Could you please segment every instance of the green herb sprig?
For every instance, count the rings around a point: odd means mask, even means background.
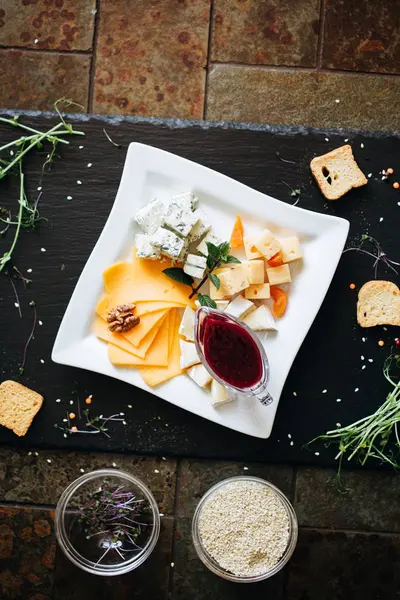
[[[400,464],[398,457],[400,453],[400,438],[399,434],[400,412],[400,381],[391,373],[394,366],[400,374],[400,356],[392,353],[385,361],[383,369],[384,376],[393,388],[382,405],[372,414],[344,427],[340,427],[316,438],[309,443],[321,440],[328,445],[333,443],[338,445],[339,451],[336,457],[339,461],[339,475],[343,458],[347,456],[347,460],[357,459],[364,466],[368,459],[374,458],[389,464],[399,470]],[[393,441],[396,452],[387,447],[389,442]]]
[[[213,271],[226,264],[239,264],[242,262],[234,256],[229,254],[230,250],[230,245],[227,241],[215,246],[212,242],[206,242],[208,251],[205,275],[198,285],[194,288],[194,278],[184,272],[182,268],[178,267],[173,267],[162,270],[167,276],[177,282],[191,287],[192,291],[188,298],[191,299],[197,294],[199,303],[203,306],[207,306],[213,308],[217,306],[214,300],[208,295],[199,293],[199,291],[208,279],[219,291],[221,283],[219,277]]]
[[[42,150],[45,143],[49,143],[51,148],[42,167],[42,171],[54,161],[58,144],[70,144],[63,136],[70,135],[86,135],[82,132],[75,130],[72,125],[66,122],[60,111],[59,105],[71,106],[76,103],[66,99],[59,99],[54,106],[61,121],[46,131],[42,131],[26,125],[20,122],[18,116],[11,118],[0,117],[0,123],[4,123],[27,132],[31,135],[22,136],[0,147],[0,152],[8,151],[7,158],[0,158],[0,180],[9,174],[18,173],[20,183],[19,187],[18,210],[14,220],[10,210],[0,208],[0,222],[5,223],[6,227],[0,233],[5,234],[11,227],[15,228],[12,242],[10,248],[0,258],[0,273],[4,269],[11,259],[22,228],[33,228],[41,218],[39,214],[38,207],[40,193],[35,202],[29,202],[25,188],[25,176],[23,170],[25,157],[33,150]]]

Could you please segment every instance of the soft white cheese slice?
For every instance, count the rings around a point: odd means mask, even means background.
[[[151,237],[146,234],[136,234],[135,238],[136,254],[138,258],[155,260],[160,258],[161,254],[160,249],[154,246],[151,242]]]
[[[225,312],[231,315],[236,318],[241,319],[245,317],[253,311],[257,309],[253,302],[244,298],[240,294],[231,301],[225,310]]]
[[[193,192],[184,192],[173,195],[169,203],[169,207],[172,209],[177,208],[175,207],[183,208],[189,211],[194,211],[197,207],[199,201]]]
[[[184,268],[184,272],[193,277],[201,279],[204,275],[205,270],[206,266],[206,257],[199,256],[192,254],[188,254]]]
[[[232,401],[233,399],[232,397],[228,397],[228,394],[226,388],[213,379],[211,383],[211,401],[213,406],[217,407]]]
[[[176,208],[175,210],[169,211],[165,217],[164,223],[164,227],[169,229],[181,236],[186,238],[190,233],[197,222],[199,218],[195,215],[196,214],[185,208]]]
[[[269,309],[266,305],[261,305],[254,311],[249,314],[244,318],[243,317],[243,322],[254,331],[271,330],[277,330],[275,320]]]
[[[163,225],[165,214],[165,205],[163,201],[157,198],[155,198],[136,213],[134,219],[141,229],[150,235],[156,232],[157,229]]]
[[[212,378],[205,367],[201,364],[198,364],[191,367],[187,370],[187,374],[192,378],[195,383],[201,387],[205,387],[211,382]]]
[[[180,351],[181,349],[180,365],[181,369],[185,369],[194,365],[200,363],[200,360],[194,343],[185,341],[180,339]]]
[[[185,309],[180,325],[179,330],[179,334],[186,338],[186,340],[194,341],[194,321],[195,311],[191,307],[187,306]]]

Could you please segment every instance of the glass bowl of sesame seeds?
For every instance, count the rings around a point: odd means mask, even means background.
[[[207,568],[222,578],[235,582],[246,583],[257,582],[275,575],[286,565],[296,546],[298,534],[297,517],[291,504],[284,494],[274,485],[260,478],[248,476],[238,476],[221,481],[212,487],[201,499],[194,514],[192,525],[192,537],[197,554]]]
[[[158,506],[152,493],[140,479],[128,473],[113,469],[101,469],[84,475],[75,480],[64,490],[57,504],[55,519],[55,529],[58,542],[65,555],[78,567],[92,574],[107,576],[121,575],[138,567],[149,557],[157,542],[160,530],[160,518]]]

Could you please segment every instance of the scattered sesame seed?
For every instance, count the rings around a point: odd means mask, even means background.
[[[28,269],[27,270],[28,273],[32,273],[32,269],[30,268]]]
[[[381,178],[382,181],[386,180],[387,178],[384,174]]]
[[[79,149],[83,149],[84,147],[85,146],[81,145],[80,144]]]
[[[340,99],[335,99],[335,103],[340,103]]]
[[[365,359],[364,355],[361,355],[361,360],[364,361]]]
[[[400,202],[398,202],[397,205],[400,206]]]
[[[292,438],[292,437],[290,433],[288,435],[289,440],[290,439]]]
[[[19,308],[19,303],[15,302],[14,305],[16,308]]]
[[[164,461],[166,461],[166,457],[162,457],[160,458]]]
[[[371,178],[372,177],[372,173],[369,173],[368,176],[368,178]]]
[[[10,150],[10,155],[13,156],[14,155],[14,151],[12,150]]]
[[[73,198],[73,197],[69,195],[65,198],[68,200],[72,200]]]
[[[154,473],[158,474],[160,471],[158,469],[154,469]]]
[[[297,392],[293,392],[293,396],[297,396]]]
[[[337,402],[341,402],[342,400],[339,398],[336,399]]]
[[[117,467],[116,463],[114,461],[112,464],[113,467]]]
[[[326,137],[325,140],[327,142],[329,142],[329,138]]]
[[[39,454],[37,451],[35,452],[34,453],[35,456],[39,456]]]
[[[128,424],[126,423],[128,422],[124,421],[121,423],[125,426]]]
[[[34,42],[34,44],[37,44],[39,40],[37,39],[35,39]]]
[[[373,362],[373,359],[372,360],[371,358],[367,360],[371,363]]]
[[[171,562],[171,566],[173,569],[174,565],[174,562]]]
[[[69,421],[65,418],[64,417],[63,422],[67,422]]]
[[[40,359],[40,361],[43,365],[45,361],[42,359]]]
[[[42,189],[42,188],[40,185],[38,188],[37,186],[37,191],[41,191]]]
[[[159,513],[159,516],[162,517],[164,516],[164,513]]]
[[[42,247],[41,250],[41,252],[46,252],[46,249]]]
[[[347,138],[343,141],[346,142],[350,141],[349,140],[349,138]]]
[[[327,389],[325,389],[323,390],[322,391],[323,394],[327,393]]]
[[[293,446],[294,444],[294,443],[292,440],[290,443],[290,446]]]
[[[127,404],[128,408],[132,409],[132,405],[128,405]]]
[[[56,398],[56,403],[60,403],[61,401],[62,400],[58,398],[57,400]]]
[[[341,427],[341,423],[337,422],[336,425],[336,427]]]
[[[124,416],[124,413],[122,412],[120,412],[120,416]]]
[[[80,185],[82,185],[82,181],[81,180],[77,180],[77,184]]]
[[[362,365],[362,369],[363,371],[366,367],[366,365]]]
[[[51,460],[51,459],[47,459],[47,461],[50,465],[52,461]]]
[[[63,436],[65,438],[67,438],[68,437],[66,433],[64,433]]]
[[[28,453],[28,456],[31,456],[32,454],[32,453],[30,450]]]
[[[249,467],[245,466],[244,465],[243,470],[247,471],[249,469],[247,468]]]
[[[321,454],[319,452],[315,452],[315,455],[318,456]]]
[[[86,471],[82,468],[80,468],[80,472],[83,473]]]
[[[92,167],[92,163],[88,163],[87,166],[88,168]]]
[[[363,336],[362,341],[365,342],[366,340],[365,336],[364,338]]]
[[[362,142],[360,145],[361,148],[364,148],[364,144]]]
[[[355,388],[354,392],[358,392],[359,390],[359,388]]]
[[[72,400],[70,400],[70,405],[73,405],[74,403],[74,401]]]
[[[382,217],[380,217],[379,222],[383,222],[384,218]]]
[[[44,323],[40,320],[39,319],[38,323],[41,327],[43,324]]]

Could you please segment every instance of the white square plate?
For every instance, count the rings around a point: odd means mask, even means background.
[[[115,202],[100,237],[83,270],[66,311],[53,348],[52,358],[55,362],[99,372],[132,384],[187,410],[222,425],[255,437],[266,438],[270,435],[281,392],[292,363],[323,301],[335,271],[347,237],[349,224],[346,220],[294,207],[250,188],[213,170],[159,149],[137,143],[130,143],[120,184]],[[136,231],[132,216],[155,196],[166,198],[171,194],[190,190],[195,192],[213,224],[213,229],[224,241],[229,239],[235,217],[240,213],[248,234],[268,227],[280,237],[298,234],[304,251],[304,261],[292,268],[293,282],[290,286],[288,313],[279,321],[279,331],[268,336],[264,342],[271,369],[269,390],[275,400],[269,407],[263,407],[256,399],[242,398],[216,409],[211,405],[208,393],[201,389],[186,375],[179,376],[153,389],[145,384],[136,369],[115,368],[108,360],[107,345],[96,338],[91,329],[96,303],[103,290],[102,272],[113,263],[129,257]]]

